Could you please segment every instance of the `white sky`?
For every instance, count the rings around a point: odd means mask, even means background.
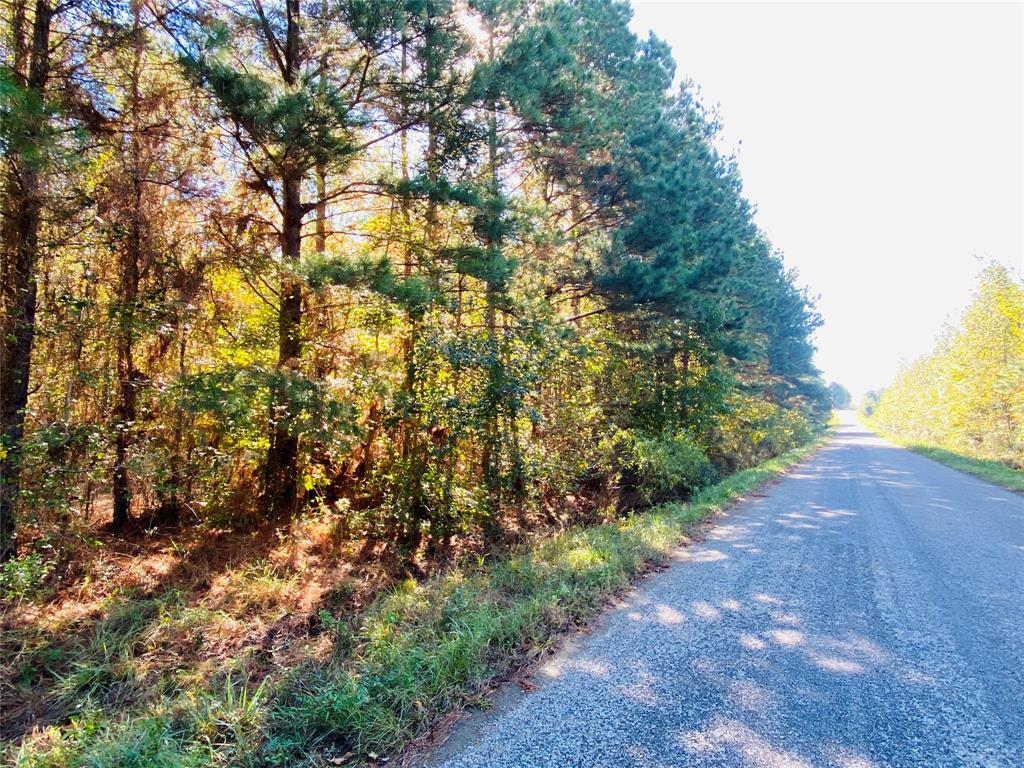
[[[956,321],[986,260],[1022,269],[1022,190],[1024,129],[1022,125],[1022,6],[1018,4],[875,4],[681,3],[634,0],[634,30],[644,37],[649,29],[672,46],[679,76],[695,81],[706,103],[718,104],[725,124],[722,149],[738,151],[746,196],[758,207],[757,221],[815,295],[826,325],[818,332],[816,361],[826,379],[839,381],[857,395],[890,382],[902,361],[928,352],[945,321]]]

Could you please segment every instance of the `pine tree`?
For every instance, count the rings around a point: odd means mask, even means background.
[[[44,199],[44,180],[48,159],[48,88],[51,64],[51,31],[55,10],[50,0],[36,0],[30,15],[25,1],[15,2],[10,29],[10,58],[0,75],[0,83],[8,106],[3,115],[3,142],[6,151],[3,184],[2,263],[0,267],[0,404],[0,562],[16,554],[15,506],[19,489],[19,465],[29,387],[30,365],[34,340],[37,289],[36,272],[39,259],[39,232]]]
[[[381,2],[371,9],[358,1],[331,7],[319,17],[303,17],[300,0],[289,0],[267,8],[257,1],[248,17],[221,9],[222,15],[188,28],[191,36],[183,44],[182,62],[187,72],[216,98],[256,188],[268,196],[279,213],[280,258],[277,374],[271,378],[269,445],[264,468],[264,500],[268,513],[294,512],[298,501],[299,437],[293,425],[294,410],[289,397],[289,379],[301,373],[303,290],[299,273],[302,250],[302,228],[307,214],[344,195],[324,190],[312,201],[304,197],[311,170],[342,172],[367,145],[358,143],[356,130],[365,119],[361,114],[376,93],[375,64],[392,39],[394,26],[394,5]],[[244,46],[250,55],[240,68],[226,55],[231,46]],[[338,72],[333,78],[324,77],[325,72]]]

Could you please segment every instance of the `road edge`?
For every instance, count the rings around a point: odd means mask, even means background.
[[[641,587],[650,584],[648,577],[679,565],[678,553],[692,543],[698,542],[721,514],[804,463],[813,459],[822,448],[835,438],[835,426],[831,425],[809,443],[730,476],[699,493],[686,505],[695,513],[679,527],[677,543],[667,561],[649,560],[646,567],[636,573],[627,587],[608,595],[604,603],[581,623],[554,634],[547,652],[538,659],[495,676],[477,696],[478,706],[460,708],[443,714],[426,732],[409,743],[391,762],[397,768],[438,768],[464,748],[485,722],[510,710],[525,696],[540,687],[533,681],[545,666],[557,658],[575,652],[584,638],[600,628],[609,615],[623,606]],[[662,505],[641,515],[652,517],[668,505]]]
[[[883,429],[858,414],[858,421],[861,426],[894,445],[960,473],[1015,494],[1024,495],[1024,472],[994,461],[976,458],[956,453],[940,447],[912,441],[897,434]]]

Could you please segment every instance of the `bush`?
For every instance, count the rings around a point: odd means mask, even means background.
[[[729,473],[752,466],[809,441],[814,433],[814,426],[806,416],[796,409],[782,407],[775,403],[749,395],[736,394],[728,400],[729,410],[719,417],[711,435],[709,453],[716,466],[724,473]]]
[[[54,566],[52,559],[46,559],[39,553],[32,553],[0,564],[0,599],[7,601],[32,600],[43,596],[47,590],[47,582]]]
[[[685,432],[666,432],[649,437],[629,432],[620,432],[619,437],[622,447],[624,473],[633,477],[635,489],[645,501],[650,502],[665,498],[670,495],[691,492],[712,482],[715,478],[715,471],[701,447]]]

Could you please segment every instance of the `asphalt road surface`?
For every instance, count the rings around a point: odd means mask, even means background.
[[[847,422],[825,449],[761,493],[731,508],[699,543],[682,550],[674,567],[651,578],[590,633],[558,655],[534,677],[539,686],[463,723],[430,763],[448,768],[611,766],[748,766],[752,767],[993,766],[1024,767],[1024,498],[898,448]]]

